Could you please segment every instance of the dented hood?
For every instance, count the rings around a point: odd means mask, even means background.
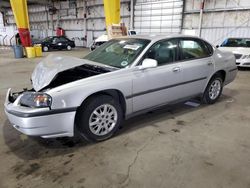
[[[99,66],[103,66],[102,64],[78,58],[62,55],[51,54],[42,60],[35,68],[31,76],[33,87],[35,91],[39,91],[47,86],[51,83],[58,73],[84,64],[90,64]]]

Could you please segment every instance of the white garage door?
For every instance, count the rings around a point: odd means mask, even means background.
[[[180,33],[181,31],[182,18],[183,4],[183,0],[136,0],[134,14],[134,27],[137,32],[141,34],[158,33]]]

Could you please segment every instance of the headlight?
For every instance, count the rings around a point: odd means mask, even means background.
[[[243,54],[242,59],[249,59],[250,57],[250,55],[244,55]]]
[[[35,107],[35,108],[50,107],[52,102],[52,98],[48,94],[40,92],[24,92],[23,95],[20,100],[20,104],[24,106]]]

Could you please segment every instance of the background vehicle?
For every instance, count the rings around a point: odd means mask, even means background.
[[[234,55],[229,52],[222,52],[200,38],[177,35],[167,37],[155,36],[134,37],[115,39],[110,40],[86,56],[82,59],[64,56],[50,55],[37,65],[32,75],[33,90],[12,93],[10,89],[6,95],[5,110],[10,121],[16,129],[26,134],[46,137],[73,136],[76,131],[87,140],[100,141],[110,138],[118,129],[124,119],[159,107],[168,104],[186,100],[195,97],[200,97],[205,104],[213,104],[218,100],[222,92],[223,87],[235,79],[237,72]]]
[[[108,37],[107,34],[104,34],[102,35],[96,39],[95,39],[93,43],[90,47],[91,52],[92,51],[103,44],[108,41]],[[128,30],[127,32],[128,36],[135,35],[137,34],[135,30]]]
[[[46,38],[41,41],[38,41],[34,43],[37,44],[41,44],[42,48],[43,51],[46,52],[53,49],[61,50],[63,49],[70,50],[75,47],[75,42],[71,40],[64,36],[51,36]]]
[[[93,51],[95,49],[108,41],[108,37],[105,33],[104,35],[102,35],[96,39],[95,39],[93,43],[90,47],[90,50]]]
[[[218,46],[220,50],[224,51],[228,51],[232,52],[235,56],[236,60],[236,65],[239,67],[250,67],[250,38],[228,38],[219,46]]]

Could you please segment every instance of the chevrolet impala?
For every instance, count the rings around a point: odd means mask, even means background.
[[[17,130],[27,135],[38,136],[45,138],[66,136],[71,137],[78,133],[84,138],[91,141],[102,141],[109,138],[114,134],[125,119],[165,105],[187,100],[194,97],[199,97],[203,103],[212,104],[216,102],[221,95],[223,87],[235,79],[237,72],[234,55],[230,52],[222,52],[201,38],[182,35],[171,35],[167,36],[138,36],[112,39],[81,59],[67,56],[50,55],[42,60],[36,67],[31,75],[32,89],[14,93],[10,88],[7,92],[5,104],[5,111],[10,122]]]

